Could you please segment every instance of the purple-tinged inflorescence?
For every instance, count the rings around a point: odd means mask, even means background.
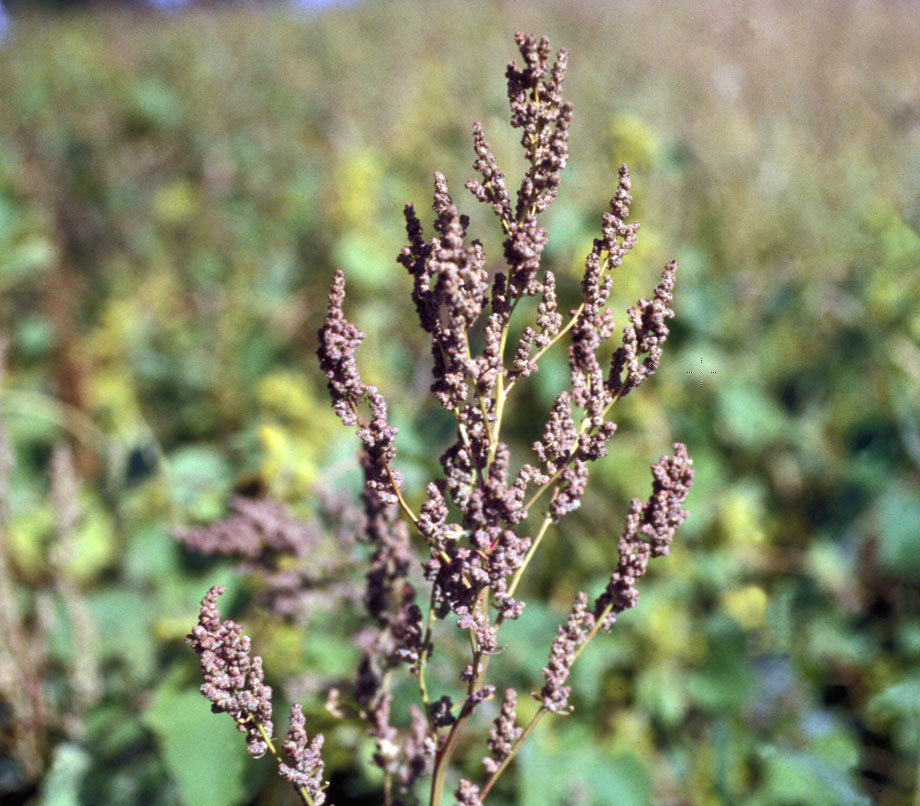
[[[191,528],[175,528],[172,535],[189,549],[202,554],[214,556],[238,557],[253,560],[263,559],[266,555],[279,554],[301,556],[316,538],[315,528],[296,519],[278,502],[270,498],[249,498],[234,495],[229,502],[230,515],[223,520]]]
[[[348,572],[351,555],[342,548],[349,548],[358,527],[364,532],[364,521],[356,523],[355,508],[316,487],[315,491],[321,499],[320,512],[332,523],[324,524],[317,519],[302,521],[292,516],[282,504],[270,497],[252,498],[233,496],[229,502],[230,514],[222,520],[201,526],[173,528],[172,533],[188,550],[206,555],[239,559],[236,569],[239,573],[256,575],[259,579],[256,601],[275,615],[301,623],[305,622],[317,602],[349,601],[360,595]]]
[[[683,443],[674,443],[674,456],[663,456],[652,466],[653,492],[646,503],[634,498],[626,520],[626,527],[618,542],[619,562],[604,591],[594,603],[594,617],[601,620],[601,628],[609,632],[620,613],[635,606],[639,597],[637,583],[645,575],[650,557],[667,556],[675,533],[689,512],[682,507],[693,480],[692,462]]]
[[[439,700],[431,704],[430,709],[430,713],[434,724],[439,727],[445,727],[453,725],[456,720],[452,712],[453,704],[451,698],[447,695],[443,695]]]
[[[345,284],[344,272],[337,270],[334,275],[333,284],[329,294],[328,312],[318,334],[320,345],[317,352],[321,369],[325,374],[334,409],[344,424],[358,427],[358,434],[369,461],[370,477],[366,483],[376,490],[384,504],[397,503],[396,491],[402,482],[398,471],[389,469],[396,452],[394,442],[398,429],[389,425],[386,402],[375,386],[366,385],[361,381],[355,358],[355,353],[365,334],[349,322],[344,316]],[[358,404],[365,401],[372,415],[367,422],[361,422],[358,413]]]
[[[304,790],[311,798],[314,806],[322,806],[326,803],[325,784],[323,780],[324,768],[321,752],[324,742],[324,737],[321,733],[316,735],[309,741],[305,726],[305,718],[300,705],[295,703],[290,709],[290,726],[283,748],[291,764],[279,763],[279,774],[296,788]]]
[[[256,758],[264,755],[272,736],[272,689],[264,683],[261,657],[251,655],[250,638],[242,634],[242,627],[231,620],[221,621],[216,599],[226,591],[224,586],[213,586],[202,600],[198,623],[185,640],[199,655],[204,682],[200,688],[203,695],[212,702],[212,710],[216,713],[227,712],[236,722],[239,730],[247,734],[247,751]]]
[[[548,667],[543,668],[541,672],[546,681],[540,695],[543,707],[548,711],[557,712],[565,710],[568,706],[568,700],[571,690],[565,683],[569,676],[576,652],[586,639],[595,622],[593,614],[587,610],[587,596],[583,593],[578,593],[566,623],[557,627],[557,634],[552,643]]]
[[[362,531],[371,553],[362,602],[373,626],[355,636],[361,652],[353,697],[375,743],[374,763],[385,772],[387,802],[397,806],[418,802],[412,789],[433,762],[432,803],[440,804],[445,771],[468,717],[496,691],[485,679],[490,656],[500,651],[498,631],[502,622],[520,617],[525,604],[515,597],[525,566],[550,526],[581,505],[592,462],[604,457],[618,426],[607,418],[612,405],[657,369],[671,311],[675,264],[668,263],[651,300],[641,299],[628,313],[629,321],[605,378],[606,345],[616,330],[609,303],[614,271],[636,243],[639,225],[629,222],[631,177],[621,166],[616,190],[585,263],[578,304],[566,321],[560,312],[555,275],[540,264],[549,237],[539,218],[556,196],[567,159],[572,107],[560,96],[568,62],[564,49],[552,61],[549,40],[515,34],[524,65],[509,64],[506,73],[512,126],[519,129],[528,164],[514,202],[480,123],[473,123],[474,168],[480,177],[465,184],[477,200],[489,206],[501,224],[506,271],[488,272],[482,243],[467,238],[469,219],[458,211],[443,173],[434,173],[433,235],[427,238],[412,204],[404,206],[407,242],[397,258],[411,276],[413,303],[432,355],[432,394],[457,423],[454,437],[440,456],[441,477],[428,484],[417,516],[401,492],[402,478],[395,466],[397,429],[389,424],[387,405],[378,388],[362,383],[354,355],[365,335],[344,317],[345,281],[342,271],[335,272],[318,352],[335,411],[346,425],[357,427],[364,475]],[[679,444],[673,457],[653,465],[654,489],[647,503],[634,501],[620,545],[619,565],[592,609],[581,592],[552,643],[538,714],[568,710],[570,668],[586,642],[637,600],[636,584],[651,557],[665,554],[686,511],[681,508],[692,480],[689,457]],[[570,388],[558,393],[534,450],[536,461],[512,470],[511,449],[500,437],[508,398],[515,386],[538,371],[542,355],[567,334]],[[430,694],[423,670],[433,650],[435,620],[450,617],[469,635],[472,657],[458,677],[466,687],[462,701]],[[479,806],[531,727],[516,727],[516,693],[509,689],[490,735],[484,766],[493,776],[483,790],[464,779],[455,792],[458,806]],[[308,744],[299,710],[288,738],[298,760],[281,773],[315,790],[322,777],[318,738]],[[404,664],[417,679],[426,710],[411,708],[409,730],[393,726],[390,673]],[[235,658],[249,653],[236,625],[220,623],[213,590],[203,605],[197,648],[213,667],[223,656],[214,654],[208,629],[223,629]],[[411,534],[401,511],[424,542],[423,576],[430,585],[430,613],[426,622],[416,597]],[[538,297],[535,319],[512,340],[511,317],[526,297]],[[214,682],[207,692],[247,726],[246,713]],[[246,667],[252,689],[262,693],[260,661]],[[543,522],[535,534],[524,525],[535,511]],[[266,709],[254,693],[252,707]]]
[[[480,788],[469,781],[465,779],[461,779],[459,785],[454,794],[457,799],[456,806],[482,806],[483,802],[480,797]]]
[[[622,346],[614,352],[607,386],[612,393],[624,396],[657,370],[662,354],[662,346],[670,332],[664,321],[674,317],[674,312],[670,307],[675,279],[676,261],[670,261],[665,267],[654,293],[652,300],[640,299],[636,306],[629,309],[628,314],[631,325],[624,329]],[[639,357],[646,353],[646,357],[640,365]]]
[[[338,269],[334,275],[332,287],[329,294],[328,311],[324,324],[319,332],[320,346],[318,353],[321,371],[325,374],[335,411],[346,426],[356,425],[357,419],[352,406],[365,392],[355,360],[355,351],[366,335],[346,319],[343,312],[345,296],[345,273]]]
[[[493,727],[490,731],[487,746],[491,755],[483,758],[483,765],[488,773],[494,773],[505,759],[509,756],[515,743],[521,736],[523,729],[516,726],[516,707],[517,695],[515,689],[509,687],[505,692],[501,710],[494,722]]]
[[[407,579],[412,558],[410,551],[408,530],[404,522],[397,519],[395,505],[385,502],[374,482],[375,474],[369,454],[362,454],[362,463],[365,473],[365,487],[362,495],[365,511],[367,541],[375,548],[366,577],[364,604],[368,614],[378,627],[378,632],[363,648],[355,694],[364,716],[372,724],[369,733],[377,741],[377,751],[372,758],[376,764],[391,775],[396,769],[399,749],[395,742],[398,733],[390,724],[390,694],[384,687],[386,672],[404,663],[415,673],[425,649],[421,610],[416,603],[416,591]]]
[[[410,795],[416,782],[427,774],[437,749],[436,743],[429,730],[427,721],[421,710],[414,704],[410,704],[408,709],[410,717],[410,724],[408,733],[403,744],[403,757],[397,771],[397,775],[401,792],[406,795]]]
[[[517,33],[515,39],[526,64],[521,70],[511,61],[506,71],[512,127],[523,129],[521,143],[532,166],[525,173],[518,194],[516,216],[519,221],[527,211],[537,214],[544,211],[555,197],[560,183],[560,173],[568,160],[568,131],[572,118],[572,105],[562,102],[561,91],[567,67],[567,50],[559,50],[551,69],[548,62],[551,52],[549,41],[544,37],[537,41],[535,37]]]

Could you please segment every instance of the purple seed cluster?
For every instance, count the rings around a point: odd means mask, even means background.
[[[675,443],[672,457],[663,456],[652,466],[653,492],[646,503],[634,498],[626,519],[626,527],[618,542],[619,560],[616,570],[612,574],[605,590],[595,603],[593,612],[605,631],[610,631],[619,613],[636,606],[639,595],[637,584],[646,572],[649,558],[667,555],[676,531],[689,513],[682,507],[689,492],[694,474],[692,462],[683,443]]]
[[[308,742],[304,717],[300,705],[292,705],[289,731],[283,745],[289,764],[281,762],[273,744],[272,701],[272,688],[265,684],[261,657],[251,655],[251,642],[236,622],[221,619],[216,600],[226,591],[225,586],[213,586],[202,599],[198,622],[185,640],[199,654],[203,681],[201,692],[211,702],[214,713],[228,713],[235,721],[239,730],[247,735],[247,750],[253,757],[261,757],[269,750],[279,761],[279,773],[300,792],[310,797],[312,806],[322,806],[325,802],[323,775],[324,767],[320,754],[324,739],[321,733]]]
[[[509,757],[515,744],[521,736],[523,729],[516,726],[516,710],[517,694],[513,688],[508,688],[505,693],[501,710],[494,722],[493,727],[490,731],[487,746],[491,755],[483,759],[483,765],[488,773],[494,773],[505,759]]]

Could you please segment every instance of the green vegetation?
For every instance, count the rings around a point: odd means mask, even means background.
[[[405,307],[410,280],[395,258],[404,242],[402,203],[429,198],[431,171],[444,171],[475,234],[492,232],[487,211],[459,191],[472,173],[468,123],[480,118],[508,175],[522,169],[499,75],[515,29],[543,33],[572,54],[566,95],[575,105],[569,165],[547,223],[546,265],[557,272],[561,310],[578,303],[580,271],[623,161],[631,167],[639,241],[612,292],[620,330],[628,306],[650,291],[671,251],[680,264],[671,338],[649,391],[618,402],[619,428],[579,510],[561,524],[528,573],[527,609],[495,663],[520,692],[523,719],[555,630],[584,577],[603,589],[631,495],[648,487],[648,466],[671,441],[686,442],[697,470],[686,519],[668,561],[652,564],[639,605],[573,669],[573,717],[543,722],[492,799],[499,805],[914,804],[920,737],[920,107],[916,84],[920,15],[910,4],[871,1],[842,11],[833,4],[731,6],[715,4],[368,3],[315,16],[230,9],[173,14],[87,13],[19,19],[0,50],[0,328],[9,340],[0,414],[17,459],[2,504],[0,611],[0,790],[40,804],[284,804],[288,787],[267,762],[250,762],[230,720],[214,717],[198,693],[198,660],[183,642],[209,585],[228,585],[221,606],[253,636],[280,701],[302,700],[311,730],[323,730],[334,804],[360,803],[379,789],[361,726],[323,712],[326,686],[352,675],[354,612],[313,610],[304,623],[271,618],[253,603],[261,580],[181,548],[168,530],[222,516],[232,491],[269,491],[306,519],[316,510],[316,487],[358,493],[353,441],[331,413],[314,354],[332,270],[343,267],[349,279],[349,317],[369,333],[359,353],[364,381],[379,385],[397,418],[400,469],[416,491],[451,435],[444,413],[428,400],[428,346]],[[508,421],[503,435],[525,447],[534,440],[567,364],[559,351],[521,395],[542,416]],[[74,518],[62,518],[48,482],[53,449],[70,441],[78,478]],[[405,713],[409,690],[395,693],[394,713]],[[485,254],[501,255],[497,234]]]

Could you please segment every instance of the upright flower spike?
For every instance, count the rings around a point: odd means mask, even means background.
[[[576,657],[576,651],[582,646],[595,622],[593,614],[587,611],[587,596],[583,593],[579,593],[576,598],[566,624],[559,627],[551,647],[549,665],[541,671],[546,681],[541,693],[543,707],[550,712],[560,712],[568,707],[568,699],[571,692],[570,686],[565,685]]]
[[[318,352],[320,367],[327,379],[328,387],[333,403],[333,408],[345,425],[356,425],[356,417],[353,410],[354,402],[364,394],[366,386],[361,382],[355,359],[355,352],[366,335],[346,320],[343,309],[345,298],[345,281],[344,272],[336,270],[329,294],[328,312],[319,334],[320,345]]]
[[[490,756],[483,758],[482,762],[487,772],[492,773],[496,772],[504,760],[508,758],[516,741],[520,738],[523,729],[516,726],[516,708],[517,694],[513,688],[508,688],[505,693],[501,711],[495,720],[488,739],[487,746],[490,752]]]
[[[211,702],[214,713],[227,712],[235,721],[239,730],[247,735],[247,751],[257,759],[269,751],[278,765],[280,775],[292,784],[306,806],[323,806],[326,801],[323,780],[323,762],[320,755],[324,740],[323,734],[318,734],[308,743],[303,713],[300,704],[292,705],[290,727],[283,746],[290,764],[284,762],[273,743],[272,704],[272,688],[265,685],[261,657],[251,655],[250,639],[235,622],[221,620],[216,599],[225,592],[225,586],[213,586],[202,599],[198,622],[185,641],[199,654],[204,682],[199,690]]]
[[[225,586],[213,586],[202,600],[198,623],[185,640],[199,654],[204,682],[200,689],[203,695],[212,702],[212,710],[216,713],[226,712],[235,720],[240,731],[247,734],[247,751],[256,758],[264,755],[272,736],[272,689],[264,683],[261,657],[250,657],[250,638],[242,634],[242,628],[233,621],[221,621],[216,599],[225,592]]]
[[[639,597],[637,583],[646,574],[649,558],[668,555],[675,532],[689,513],[683,506],[693,481],[692,462],[683,444],[675,442],[673,457],[662,456],[652,467],[653,491],[647,502],[634,499],[626,519],[626,527],[618,542],[619,562],[604,591],[595,602],[593,610],[595,619],[599,619],[603,630],[609,631],[620,613],[635,606]]]
[[[664,321],[674,317],[674,311],[668,306],[672,303],[675,278],[676,262],[671,260],[665,267],[651,300],[640,299],[635,307],[631,307],[628,311],[631,326],[624,328],[622,346],[614,352],[607,386],[613,394],[624,396],[657,370],[662,356],[662,346],[670,332]],[[644,353],[648,355],[640,365],[639,357]]]
[[[314,806],[323,806],[326,802],[325,787],[328,785],[323,782],[324,763],[320,754],[325,740],[322,734],[317,734],[309,742],[305,726],[305,718],[300,705],[295,703],[290,710],[290,727],[283,745],[290,764],[283,763],[279,764],[279,774],[293,785],[297,789],[303,789],[310,797]]]

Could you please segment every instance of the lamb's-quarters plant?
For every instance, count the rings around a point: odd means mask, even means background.
[[[512,127],[520,129],[528,166],[513,201],[480,124],[472,125],[478,178],[465,185],[478,200],[489,205],[503,231],[506,271],[489,275],[480,241],[467,241],[468,218],[457,211],[442,173],[434,174],[434,236],[427,240],[412,205],[404,208],[409,242],[397,259],[412,277],[412,296],[422,329],[431,337],[434,395],[456,422],[456,437],[439,458],[443,475],[429,483],[417,512],[409,505],[396,464],[396,429],[389,424],[387,404],[378,389],[361,381],[355,353],[365,335],[345,317],[345,276],[335,272],[318,353],[335,409],[344,424],[358,429],[364,478],[365,539],[373,546],[363,602],[376,632],[364,642],[353,697],[376,745],[373,762],[382,770],[386,805],[418,803],[417,783],[430,775],[429,806],[441,806],[447,773],[474,710],[495,695],[496,683],[487,674],[503,622],[519,618],[525,605],[517,596],[523,574],[553,525],[580,505],[592,463],[604,456],[617,427],[609,418],[612,406],[657,370],[668,331],[676,264],[668,262],[652,295],[628,310],[629,323],[605,370],[600,356],[616,325],[607,302],[615,271],[637,240],[638,224],[628,222],[631,177],[623,166],[610,207],[585,262],[580,304],[565,317],[557,308],[555,275],[540,262],[548,237],[538,218],[555,198],[567,157],[572,108],[560,96],[568,57],[560,50],[552,64],[549,42],[518,33],[515,38],[525,64],[507,68]],[[550,645],[536,712],[526,725],[517,725],[517,691],[505,688],[501,709],[484,744],[481,781],[460,780],[454,794],[460,806],[482,804],[543,716],[571,711],[569,677],[574,663],[599,631],[609,632],[619,614],[637,604],[639,583],[651,557],[665,555],[687,511],[683,507],[694,474],[685,447],[676,442],[673,453],[652,465],[653,489],[648,501],[633,500],[618,544],[619,560],[605,589],[592,598],[581,592]],[[215,604],[219,588],[204,599],[201,620],[190,640],[202,656],[206,697],[237,720],[255,754],[272,751],[284,776],[295,782],[306,803],[322,803],[320,736],[308,746],[299,709],[292,718],[291,756],[302,777],[293,777],[271,742],[270,691],[262,681],[261,661],[249,658],[249,644],[234,624],[220,621]],[[571,387],[558,392],[531,460],[512,473],[510,451],[501,430],[518,386],[539,369],[542,356],[567,336]],[[468,632],[469,655],[455,672],[465,691],[459,703],[433,691],[425,673],[442,630]],[[410,709],[408,730],[395,728],[391,716],[393,678],[402,670],[416,679],[420,706]],[[539,297],[535,319],[512,344],[510,322],[526,297]],[[417,546],[429,589],[423,598],[408,578]]]

